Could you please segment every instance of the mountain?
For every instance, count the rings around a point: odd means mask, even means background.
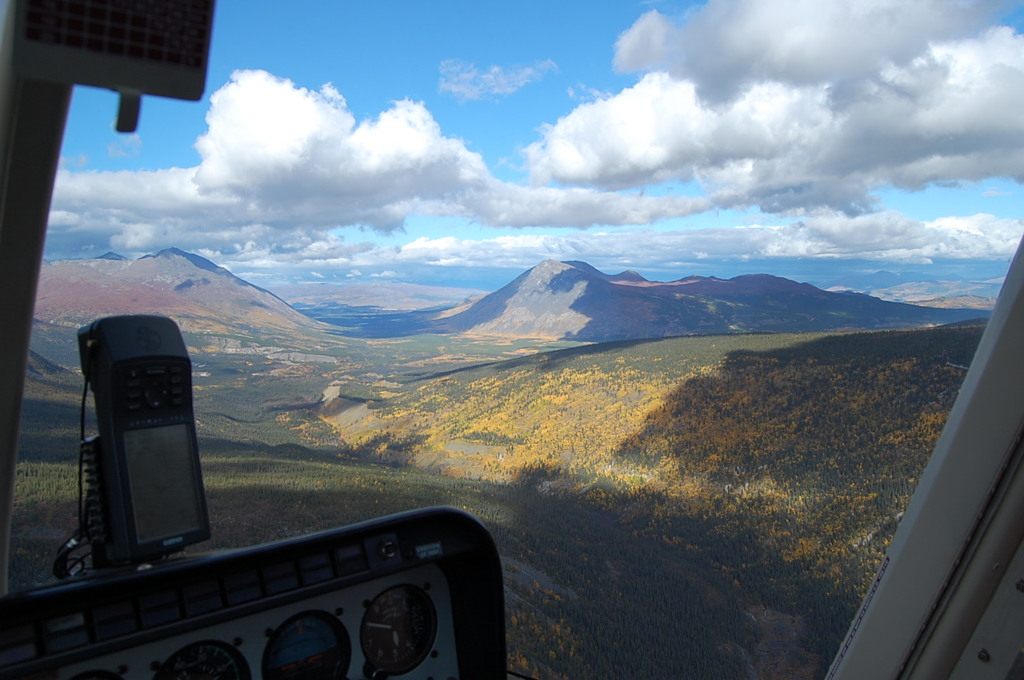
[[[1002,285],[1002,279],[993,281],[922,281],[906,282],[898,285],[872,290],[871,294],[882,299],[932,307],[946,307],[958,304],[992,310]]]
[[[28,376],[43,380],[59,376],[63,376],[69,372],[67,368],[52,361],[34,351],[30,351],[26,367],[26,371]]]
[[[901,274],[887,271],[877,271],[869,274],[850,275],[829,282],[822,287],[827,290],[847,290],[859,292],[868,292],[897,286],[908,282],[907,277]]]
[[[291,336],[330,331],[356,337],[396,337],[413,333],[464,333],[487,336],[603,341],[736,332],[791,332],[848,329],[883,329],[943,324],[987,315],[976,309],[942,309],[890,302],[859,293],[825,291],[811,285],[765,274],[751,274],[728,279],[692,276],[669,282],[650,281],[632,270],[608,275],[584,262],[545,260],[496,291],[439,312],[421,308],[428,302],[452,304],[455,290],[430,299],[431,291],[421,288],[404,289],[405,299],[392,287],[389,309],[366,305],[367,297],[345,296],[345,289],[324,289],[318,302],[313,288],[293,298],[303,311],[299,311],[273,293],[249,283],[203,257],[174,248],[132,260],[110,253],[96,259],[47,262],[42,265],[36,305],[36,320],[61,326],[77,326],[102,316],[131,313],[162,313],[174,318],[185,331],[206,333]]]
[[[907,303],[922,306],[946,308],[956,307],[992,310],[1004,279],[986,280],[916,280],[901,274],[883,271],[873,273],[846,277],[824,284],[822,288],[834,292],[856,292],[867,293],[884,300]]]
[[[294,309],[272,293],[249,283],[206,259],[194,254],[171,248],[133,260],[110,253],[96,259],[46,262],[42,264],[34,316],[38,321],[67,326],[77,326],[103,316],[133,313],[160,313],[173,317],[184,330],[199,332],[254,332],[310,330],[320,325]]]
[[[730,279],[692,276],[669,282],[652,282],[632,271],[610,276],[585,263],[545,260],[494,293],[439,315],[437,323],[447,330],[495,336],[561,338],[588,341],[600,341],[732,332],[802,331],[898,328],[942,324],[985,315],[977,310],[937,309],[884,301],[864,294],[825,291],[808,284],[764,274],[743,275]]]

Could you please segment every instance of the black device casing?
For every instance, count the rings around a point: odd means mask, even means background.
[[[208,539],[210,532],[199,460],[192,396],[191,362],[179,328],[171,318],[155,315],[130,315],[101,318],[77,331],[83,371],[94,392],[99,440],[95,466],[102,499],[102,530],[94,533],[93,564],[98,567],[116,564],[135,564],[166,555],[194,543]]]

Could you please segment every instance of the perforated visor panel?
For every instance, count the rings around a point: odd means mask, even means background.
[[[199,99],[203,91],[211,34],[214,0],[23,0],[19,14],[18,38],[15,48],[15,70],[22,77],[65,83],[76,83],[189,99]]]
[[[74,48],[196,69],[205,67],[209,34],[211,0],[28,0],[28,12],[24,36],[31,41]]]

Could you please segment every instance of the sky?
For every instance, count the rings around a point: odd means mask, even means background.
[[[115,133],[116,93],[80,86],[74,90],[52,205],[45,257],[51,260],[96,257],[110,250],[132,258],[173,246],[199,254],[258,285],[395,281],[494,290],[544,259],[583,260],[611,274],[632,268],[653,280],[766,272],[816,284],[882,269],[933,280],[1002,278],[1024,232],[1024,6],[997,0],[712,0],[701,2],[557,0],[486,3],[475,0],[356,2],[345,0],[218,0],[206,91],[198,103],[144,96],[137,132]]]

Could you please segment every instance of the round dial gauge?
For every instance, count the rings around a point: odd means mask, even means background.
[[[192,643],[180,649],[168,658],[154,676],[154,680],[251,680],[251,673],[245,659],[237,649],[229,644],[214,640],[209,640]]]
[[[344,679],[351,659],[351,648],[345,628],[336,618],[322,611],[310,611],[293,616],[276,629],[271,636],[265,649],[262,662],[262,680],[329,680]]]
[[[401,674],[413,669],[427,656],[433,644],[436,632],[436,614],[432,601],[425,591],[413,585],[399,585],[382,592],[368,605],[361,624],[360,633],[361,647],[368,666],[392,674]]]

